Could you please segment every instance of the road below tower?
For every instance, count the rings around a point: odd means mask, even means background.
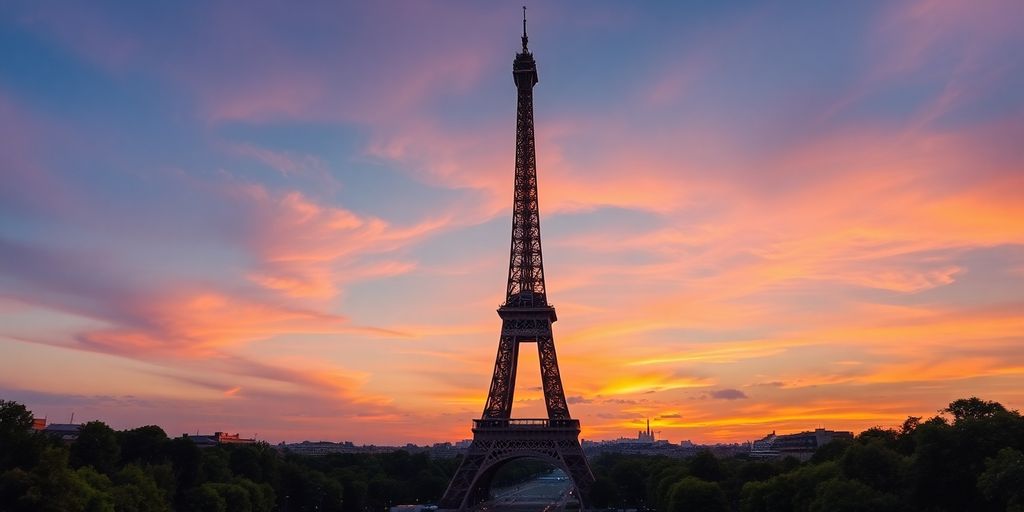
[[[562,472],[557,470],[539,476],[513,487],[496,490],[494,494],[494,498],[480,505],[476,510],[480,512],[549,512],[565,510],[570,502],[575,504],[573,486],[571,480]]]

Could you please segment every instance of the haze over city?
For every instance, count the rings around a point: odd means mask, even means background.
[[[7,2],[0,10],[0,392],[54,421],[99,419],[119,429],[156,423],[169,433],[230,431],[274,442],[324,439],[383,444],[425,443],[469,438],[470,419],[480,417],[493,367],[508,267],[516,102],[510,67],[518,48],[520,4],[195,2],[180,4]],[[910,414],[928,417],[959,397],[980,395],[1018,410],[1024,403],[1024,72],[1020,2],[931,0],[787,5],[577,2],[530,6],[530,40],[541,78],[535,89],[537,156],[548,293],[560,316],[554,327],[567,400],[586,440],[632,436],[649,419],[659,438],[707,443],[752,440],[768,432],[897,426]],[[514,415],[545,417],[536,353],[522,351]]]

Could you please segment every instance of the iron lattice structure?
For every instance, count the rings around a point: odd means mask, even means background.
[[[498,310],[502,326],[494,370],[487,400],[480,420],[474,420],[474,440],[440,503],[442,509],[464,511],[487,499],[492,478],[497,470],[506,463],[519,458],[541,459],[563,470],[573,480],[583,505],[594,479],[579,442],[579,421],[570,417],[556,356],[552,327],[557,318],[554,307],[547,302],[541,245],[533,106],[533,87],[538,81],[536,63],[527,46],[525,15],[522,52],[517,54],[513,66],[513,74],[518,93],[515,177],[509,271],[505,301]],[[519,349],[521,343],[537,343],[543,389],[548,417],[544,419],[511,419]]]

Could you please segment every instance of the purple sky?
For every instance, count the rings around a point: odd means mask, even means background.
[[[19,400],[52,421],[101,419],[118,428],[158,423],[171,433],[223,430],[279,440],[322,439],[382,443],[468,438],[470,419],[480,415],[492,367],[507,269],[515,120],[511,63],[519,44],[520,4],[485,2],[58,2],[17,0],[0,5],[0,398]],[[941,1],[831,2],[545,3],[530,7],[530,41],[541,75],[535,93],[540,190],[549,294],[560,313],[555,332],[565,386],[588,439],[627,436],[647,419],[669,440],[745,440],[769,431],[897,425],[907,414],[930,415],[953,399],[974,395],[1024,408],[1024,3],[1017,1]],[[516,415],[542,415],[536,356],[522,355]]]

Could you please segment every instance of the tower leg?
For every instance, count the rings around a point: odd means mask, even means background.
[[[552,419],[569,418],[569,413],[560,376],[553,338],[549,337],[539,338],[537,342],[538,348],[542,383],[548,415]]]
[[[482,418],[510,418],[511,414],[517,368],[519,344],[515,336],[503,334],[500,340],[490,389]]]
[[[471,497],[470,493],[477,479],[482,467],[492,450],[493,441],[483,441],[474,439],[467,453],[438,505],[441,510],[464,511],[478,504],[479,496]]]

